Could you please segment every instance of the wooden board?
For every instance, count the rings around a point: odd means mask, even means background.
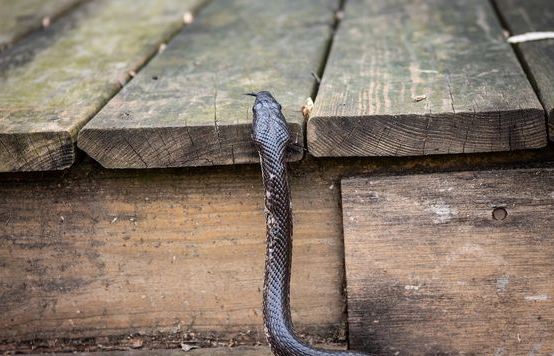
[[[360,178],[342,180],[346,274],[348,302],[349,340],[352,347],[369,350],[382,355],[476,354],[499,355],[534,354],[549,355],[554,351],[554,224],[552,217],[554,205],[554,169],[532,169]]]
[[[539,97],[547,112],[548,116],[550,141],[554,141],[554,39],[515,44],[525,63],[528,74],[535,83]],[[543,31],[554,31],[554,2],[546,0],[495,0],[498,9],[506,24],[513,35],[523,34],[528,32]]]
[[[0,2],[0,13],[2,17],[0,24],[0,50],[4,49],[31,32],[50,25],[54,20],[85,0],[4,0]]]
[[[174,350],[140,350],[101,352],[87,352],[79,353],[80,356],[184,356],[182,355],[191,356],[271,356],[272,354],[269,348],[260,346],[255,347],[241,346],[243,347],[229,348],[213,348],[193,349],[184,353],[182,349]],[[60,353],[58,354],[53,354],[53,356],[66,356],[68,353]]]
[[[94,337],[138,333],[163,337],[169,343],[181,342],[192,334],[199,338],[265,341],[262,323],[262,297],[265,239],[261,174],[257,166],[230,166],[225,169],[211,169],[115,172],[83,169],[57,178],[45,174],[36,180],[4,179],[0,186],[0,341]],[[295,229],[292,287],[292,315],[299,331],[312,337],[339,339],[344,336],[343,263],[339,189],[315,165],[295,169],[292,177]]]
[[[22,171],[62,169],[72,165],[75,155],[74,145],[78,131],[121,87],[130,77],[129,72],[138,70],[158,49],[160,43],[168,39],[183,23],[183,13],[199,5],[202,0],[187,0],[140,1],[128,0],[115,1],[101,0],[85,4],[44,31],[34,33],[28,39],[0,54],[0,171]]]
[[[540,147],[546,144],[544,112],[504,36],[489,1],[473,0],[356,0],[347,2],[344,18],[335,37],[312,115],[308,122],[307,133],[309,151],[316,156],[399,156],[515,150]]]
[[[103,347],[128,347],[128,336],[139,333],[145,348],[176,348],[183,342],[262,342],[260,307],[263,252],[263,224],[261,184],[256,166],[237,166],[131,171],[107,171],[84,162],[64,172],[0,174],[0,316],[0,353],[14,349],[47,351],[94,350]],[[344,341],[345,303],[341,292],[344,281],[340,178],[346,175],[470,169],[514,165],[535,165],[554,160],[553,147],[544,150],[474,155],[426,156],[414,158],[373,158],[307,159],[291,165],[295,227],[295,251],[293,259],[293,317],[300,332]]]
[[[281,104],[297,145],[304,146],[304,119],[301,111],[306,99],[311,96],[315,82],[311,72],[317,73],[324,59],[333,21],[333,9],[339,6],[337,0],[316,0],[306,1],[284,0],[265,2],[253,0],[235,0],[212,3],[202,11],[196,22],[176,37],[162,54],[154,60],[92,120],[80,131],[78,146],[107,168],[135,168],[219,165],[259,162],[259,158],[250,139],[253,98],[242,94],[264,90],[270,90]],[[291,154],[290,161],[302,158],[303,149]]]

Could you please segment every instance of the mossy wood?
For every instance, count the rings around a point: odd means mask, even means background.
[[[86,3],[45,30],[31,35],[24,41],[0,54],[0,171],[25,171],[62,169],[72,165],[75,155],[75,142],[78,131],[121,87],[130,77],[129,71],[135,71],[157,51],[160,44],[168,38],[183,25],[183,13],[200,5],[201,0],[165,0],[161,1],[135,0],[107,1],[100,0]]]
[[[0,50],[4,49],[12,45],[18,40],[33,31],[49,25],[60,16],[86,0],[4,0],[0,2],[0,14],[1,18],[0,25]]]
[[[485,354],[489,355],[550,354],[554,353],[554,221],[551,216],[554,206],[554,169],[530,169],[522,170],[488,171],[346,179],[342,181],[342,192],[348,308],[349,340],[353,348],[365,349],[380,355],[410,354],[415,355]]]
[[[534,41],[523,43],[515,44],[521,55],[530,77],[534,82],[540,99],[546,110],[548,115],[549,131],[550,140],[554,142],[554,39]],[[530,32],[554,31],[554,2],[547,0],[495,0],[501,15],[513,36]]]
[[[546,129],[543,109],[504,35],[496,15],[488,1],[473,0],[354,0],[346,3],[344,18],[335,37],[313,112],[307,126],[308,150],[316,156],[394,156],[517,150],[540,147],[546,145]]]
[[[315,83],[312,73],[317,73],[322,65],[332,30],[334,11],[338,6],[337,0],[314,0],[310,1],[280,0],[276,1],[235,0],[231,1],[214,1],[199,14],[197,21],[176,36],[161,55],[155,59],[92,120],[80,131],[78,146],[107,168],[135,168],[218,165],[258,162],[259,159],[250,138],[253,99],[243,93],[270,90],[283,107],[297,150],[291,151],[290,160],[298,160],[303,156],[304,128],[303,106],[312,93]]]

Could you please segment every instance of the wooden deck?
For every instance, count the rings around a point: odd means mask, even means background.
[[[269,89],[281,103],[295,141],[289,156],[295,231],[292,286],[292,314],[297,331],[310,342],[393,355],[458,354],[553,354],[553,209],[554,128],[554,38],[510,44],[509,36],[554,30],[554,2],[543,0],[276,0],[160,0],[6,0],[0,8],[0,96],[0,352],[107,352],[111,355],[173,354],[182,352],[181,344],[215,349],[189,351],[193,354],[270,354],[264,343],[261,309],[264,249],[263,195],[257,155],[250,139],[252,98],[242,94]]]

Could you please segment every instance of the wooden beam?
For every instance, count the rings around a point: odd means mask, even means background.
[[[257,346],[247,347],[249,346],[243,346],[239,347],[224,347],[210,348],[192,349],[186,352],[186,356],[271,356],[272,354],[269,347]],[[91,352],[84,352],[78,354],[81,356],[183,356],[184,354],[183,349],[176,349],[172,350],[141,350],[119,351]],[[54,354],[51,356],[66,356],[68,353],[60,353],[58,354]]]
[[[554,39],[548,40],[533,41],[515,44],[525,63],[528,74],[533,80],[537,90],[537,93],[548,114],[549,132],[550,140],[554,142]],[[554,31],[554,2],[546,0],[495,0],[498,9],[509,29],[513,35],[523,34],[528,32],[543,31]]]
[[[359,0],[347,2],[344,18],[336,35],[307,131],[309,151],[316,156],[399,156],[517,150],[541,147],[546,144],[546,130],[543,110],[503,34],[490,2],[478,0],[416,0],[407,2],[400,0]]]
[[[554,352],[554,263],[551,255],[554,250],[554,221],[551,216],[554,206],[554,169],[528,169],[380,177],[347,179],[342,181],[346,273],[348,302],[349,342],[353,348],[365,349],[382,355],[407,354],[549,354]]]
[[[127,347],[129,334],[140,335],[146,347],[163,348],[178,347],[184,341],[252,342],[263,341],[260,310],[264,241],[261,183],[257,166],[237,166],[131,171],[108,171],[86,161],[64,172],[0,174],[0,336],[0,353],[12,350],[31,351],[95,350],[104,347]],[[471,169],[513,166],[531,166],[554,160],[554,149],[473,155],[424,156],[416,158],[374,158],[306,159],[291,165],[295,228],[293,267],[293,318],[299,331],[308,335],[344,340],[343,259],[342,217],[339,186],[341,177],[354,175]]]
[[[304,120],[302,109],[313,90],[315,83],[312,73],[317,73],[322,63],[331,34],[334,15],[333,10],[338,7],[338,0],[297,1],[287,0],[264,2],[254,0],[240,1],[212,2],[199,16],[196,22],[176,37],[162,54],[154,60],[92,120],[79,133],[78,146],[104,166],[110,168],[137,168],[220,165],[257,162],[259,159],[250,138],[253,99],[243,93],[269,90],[280,101],[297,145],[302,147],[304,139]],[[290,160],[298,160],[304,155],[301,148],[291,155]]]
[[[23,171],[64,169],[74,162],[76,137],[79,130],[121,87],[130,77],[130,73],[137,70],[157,51],[160,44],[168,39],[183,23],[183,13],[198,6],[202,0],[165,0],[161,1],[135,0],[112,1],[100,0],[85,4],[44,31],[38,32],[0,55],[0,171]]]
[[[58,177],[47,176],[37,179],[6,178],[0,186],[0,340],[5,342],[27,340],[95,337],[139,333],[145,335],[163,335],[168,342],[185,339],[189,333],[227,340],[239,337],[255,342],[265,340],[262,324],[262,292],[265,245],[265,231],[261,174],[257,166],[230,166],[226,169],[212,169],[110,172],[85,166]],[[322,175],[316,165],[294,170],[292,181],[295,227],[292,287],[292,316],[299,331],[312,337],[339,339],[344,333],[343,264],[339,191],[328,176]]]
[[[76,6],[86,0],[28,0],[24,1],[16,0],[5,0],[0,3],[0,14],[2,14],[2,20],[0,23],[0,51],[12,45],[18,40],[33,31],[50,26],[56,19]]]

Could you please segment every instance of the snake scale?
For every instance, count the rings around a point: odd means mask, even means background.
[[[289,299],[292,250],[292,233],[293,227],[289,185],[285,160],[287,147],[291,141],[291,136],[284,116],[281,111],[281,106],[268,91],[247,94],[256,97],[253,109],[253,116],[252,139],[258,151],[260,158],[265,196],[265,209],[267,244],[266,252],[263,300],[263,308],[264,326],[267,339],[273,353],[279,356],[318,356],[337,355],[341,356],[366,355],[362,353],[350,351],[333,351],[314,348],[300,340],[294,331],[291,319]]]

